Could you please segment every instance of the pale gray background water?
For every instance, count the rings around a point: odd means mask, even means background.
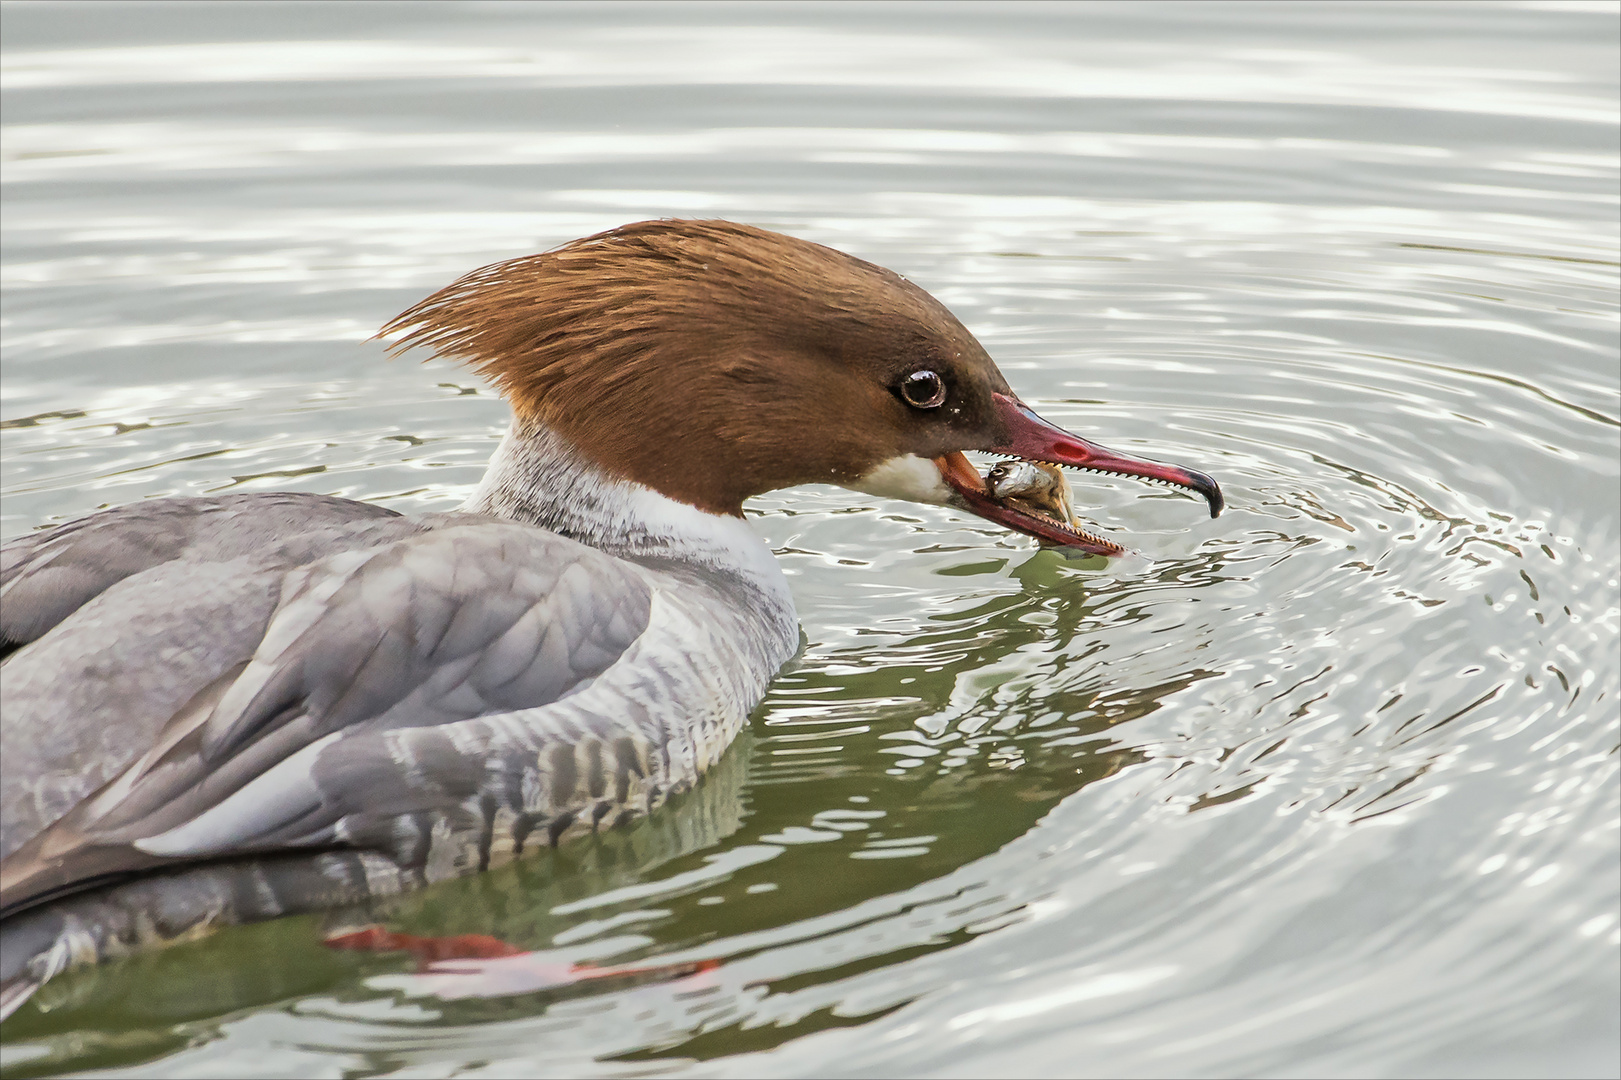
[[[456,366],[385,360],[370,335],[388,316],[470,268],[646,216],[723,216],[791,232],[891,266],[936,293],[978,334],[1024,396],[1054,420],[1120,448],[1208,469],[1227,489],[1223,518],[1161,487],[1078,479],[1084,512],[1141,557],[1068,563],[971,518],[819,488],[758,499],[755,520],[790,572],[809,645],[710,784],[637,829],[427,894],[384,917],[396,930],[496,934],[554,959],[725,958],[719,969],[687,981],[556,991],[521,966],[470,976],[415,976],[408,959],[324,951],[315,919],[269,924],[52,984],[4,1030],[7,1074],[107,1068],[128,1075],[1615,1075],[1618,1062],[1618,662],[1617,5],[1579,3],[756,6],[14,4],[4,7],[4,535],[153,495],[294,488],[374,499],[406,511],[453,506],[474,481],[506,418],[502,404]]]

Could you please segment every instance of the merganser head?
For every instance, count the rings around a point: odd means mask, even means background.
[[[1214,517],[1223,506],[1219,487],[1205,474],[1119,455],[1043,421],[1017,398],[985,350],[949,311],[926,292],[889,270],[808,241],[725,221],[660,220],[637,223],[474,271],[396,317],[381,333],[407,331],[394,350],[421,345],[468,362],[497,385],[521,419],[541,421],[601,468],[709,512],[740,515],[746,498],[788,486],[822,482],[919,501],[955,505],[1045,541],[1113,555],[1123,550],[1112,542],[995,497],[961,451],[976,450],[1166,482],[1204,495]]]

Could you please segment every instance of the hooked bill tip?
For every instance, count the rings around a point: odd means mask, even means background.
[[[1191,481],[1188,486],[1206,498],[1209,505],[1211,518],[1217,518],[1225,507],[1224,497],[1219,486],[1213,478],[1206,474],[1191,470],[1186,470]]]

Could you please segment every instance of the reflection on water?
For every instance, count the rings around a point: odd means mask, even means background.
[[[789,572],[808,642],[715,775],[654,820],[379,908],[249,927],[53,982],[4,1029],[7,1075],[105,1067],[127,1074],[296,1075],[337,1072],[825,1074],[1614,1074],[1618,1028],[1617,772],[1621,545],[1613,7],[1564,3],[1510,7],[1076,6],[897,8],[379,6],[272,8],[12,8],[6,13],[4,535],[145,496],[288,487],[378,500],[406,511],[454,506],[477,477],[506,418],[502,404],[455,366],[388,364],[367,337],[388,317],[468,268],[640,217],[714,214],[781,228],[899,269],[950,304],[1046,417],[1125,451],[1197,465],[1221,478],[1230,509],[1214,522],[1182,494],[1099,476],[1074,480],[1080,513],[1137,550],[1126,560],[1068,559],[949,512],[812,487],[756,500],[752,517]],[[327,929],[373,918],[409,934],[491,933],[535,955],[460,974],[320,945]],[[723,960],[687,978],[555,985],[556,963]]]

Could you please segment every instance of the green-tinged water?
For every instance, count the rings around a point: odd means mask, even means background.
[[[1126,560],[1068,559],[961,514],[817,487],[756,499],[751,518],[788,570],[808,644],[704,786],[634,826],[413,896],[378,914],[393,931],[493,935],[534,955],[419,974],[409,957],[326,949],[331,921],[308,917],[244,928],[49,983],[3,1030],[6,1076],[103,1069],[145,1076],[1612,1075],[1621,1067],[1621,792],[1617,776],[1621,681],[1621,357],[1618,353],[1618,10],[1614,4],[696,5],[78,5],[4,6],[4,536],[150,496],[291,488],[374,500],[406,512],[453,507],[473,485],[507,418],[499,399],[453,364],[387,360],[370,334],[394,313],[470,268],[647,216],[726,216],[826,243],[900,271],[950,305],[1043,416],[1108,446],[1212,472],[1228,496],[1223,517],[1165,487],[1076,475],[1081,514],[1137,552]],[[559,965],[723,961],[698,974],[555,984]]]

